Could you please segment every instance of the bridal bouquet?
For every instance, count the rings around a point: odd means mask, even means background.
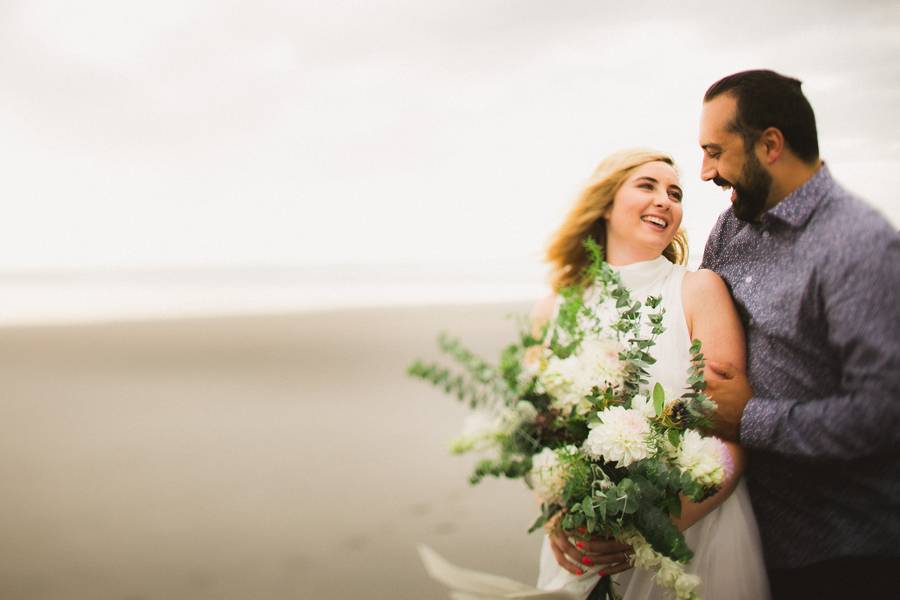
[[[453,452],[487,451],[490,457],[478,462],[470,480],[474,485],[488,475],[522,479],[542,499],[541,514],[528,532],[543,526],[560,526],[587,540],[594,534],[613,537],[633,547],[633,565],[654,571],[657,583],[674,591],[678,599],[696,598],[697,577],[684,572],[684,565],[693,555],[671,518],[680,516],[682,495],[696,502],[713,495],[729,476],[730,457],[722,441],[699,433],[715,405],[704,393],[703,363],[699,340],[691,345],[692,365],[686,375],[685,388],[680,395],[648,380],[647,367],[655,362],[651,351],[657,336],[663,332],[661,297],[648,297],[643,304],[633,300],[615,272],[602,260],[600,248],[589,239],[587,247],[593,259],[579,283],[561,290],[558,316],[538,335],[524,326],[519,341],[505,348],[496,367],[469,352],[459,341],[441,335],[438,346],[458,363],[458,370],[416,360],[407,373],[443,388],[472,407],[461,436],[452,443]],[[591,597],[615,597],[608,575],[601,580]]]

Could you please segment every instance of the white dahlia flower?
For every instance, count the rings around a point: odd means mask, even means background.
[[[567,415],[574,408],[577,414],[584,416],[590,412],[592,404],[584,398],[590,393],[591,388],[584,385],[584,378],[581,372],[581,365],[576,354],[563,359],[552,357],[548,360],[545,370],[541,373],[540,381],[544,388],[552,397],[551,406]]]
[[[593,424],[585,443],[585,448],[591,456],[611,462],[616,462],[617,466],[624,467],[650,456],[652,450],[646,441],[651,431],[648,421],[641,412],[619,406],[614,406],[598,413],[601,423]]]
[[[626,349],[617,339],[590,338],[583,341],[578,352],[580,362],[587,371],[584,375],[585,379],[592,385],[604,389],[608,386],[617,387],[622,385],[624,378],[624,364],[618,355]]]
[[[730,462],[730,455],[724,443],[716,437],[704,437],[695,430],[686,430],[676,457],[679,466],[700,484],[706,486],[718,487],[724,482],[728,475],[728,466]]]
[[[652,419],[656,417],[656,415],[652,400],[647,394],[638,394],[633,397],[631,401],[631,409],[637,411],[647,419]]]
[[[621,343],[613,339],[590,338],[583,340],[577,352],[564,359],[553,357],[549,358],[540,379],[545,389],[553,398],[552,406],[567,414],[573,407],[578,415],[585,416],[592,410],[592,404],[584,398],[590,395],[594,388],[601,390],[620,387],[624,381],[624,366],[618,355],[624,350]]]

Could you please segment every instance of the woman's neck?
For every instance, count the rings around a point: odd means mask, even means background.
[[[630,248],[613,245],[606,248],[606,262],[612,266],[624,266],[635,263],[654,260],[662,254],[654,250],[630,247]]]

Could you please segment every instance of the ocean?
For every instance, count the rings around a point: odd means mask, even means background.
[[[37,271],[0,273],[0,325],[9,326],[191,318],[196,317],[325,311],[334,309],[428,305],[482,304],[533,301],[547,293],[545,272],[539,264],[486,262],[482,264],[307,267],[221,267]]]

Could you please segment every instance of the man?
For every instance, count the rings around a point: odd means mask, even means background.
[[[737,372],[730,364],[708,364],[708,392],[718,404],[716,434],[742,444],[749,454],[746,476],[759,527],[774,598],[868,597],[862,590],[882,588],[874,597],[892,597],[900,568],[900,298],[900,236],[880,214],[842,188],[819,157],[814,114],[797,80],[769,71],[738,72],[713,84],[704,96],[699,141],[704,153],[701,178],[731,190],[732,206],[719,217],[706,246],[702,265],[721,274],[731,291],[747,332],[748,374]]]

